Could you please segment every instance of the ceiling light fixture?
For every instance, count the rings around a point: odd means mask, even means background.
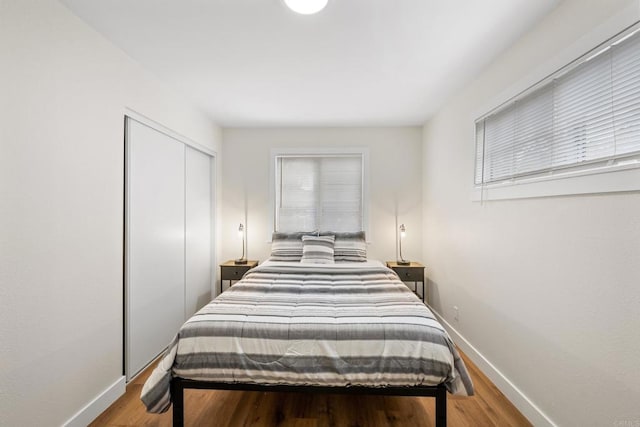
[[[292,10],[300,14],[308,15],[317,13],[324,9],[328,2],[328,0],[284,0],[284,3]]]

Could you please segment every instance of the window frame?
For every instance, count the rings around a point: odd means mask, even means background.
[[[492,102],[494,108],[483,108],[483,114],[476,114],[473,123],[474,144],[472,170],[472,201],[494,200],[581,194],[636,191],[640,189],[640,153],[600,159],[569,166],[515,176],[497,182],[477,183],[478,154],[481,150],[483,158],[486,154],[483,147],[478,146],[477,124],[492,114],[498,113],[514,102],[540,90],[555,78],[571,70],[595,56],[611,45],[619,42],[635,33],[636,38],[640,29],[640,22],[635,20],[630,25],[628,16],[621,14],[616,19],[596,29],[538,70],[547,70],[542,79],[534,77],[541,75],[541,71],[531,75],[504,93],[498,98],[501,102]]]
[[[368,240],[369,232],[369,207],[370,203],[369,190],[369,149],[364,147],[327,148],[275,148],[271,149],[270,158],[270,190],[269,194],[270,202],[270,207],[271,225],[267,242],[271,242],[271,233],[276,230],[277,220],[276,212],[277,210],[277,179],[279,175],[277,168],[279,158],[286,157],[360,157],[362,162],[362,185],[361,189],[362,193],[362,228]]]

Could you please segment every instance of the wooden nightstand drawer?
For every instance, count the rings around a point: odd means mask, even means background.
[[[245,273],[252,268],[246,265],[235,265],[231,266],[224,266],[221,270],[221,280],[240,280]]]
[[[394,267],[394,270],[398,275],[402,281],[420,281],[420,282],[424,280],[424,268],[406,267]]]
[[[424,301],[425,295],[425,278],[424,274],[425,266],[417,262],[411,262],[407,265],[400,265],[395,261],[387,261],[386,266],[394,271],[399,277],[402,282],[414,282],[414,287],[413,291]],[[422,294],[417,294],[417,285],[418,281],[422,286]]]
[[[223,282],[228,281],[230,287],[232,284],[232,282],[240,280],[246,272],[247,272],[258,265],[259,261],[249,261],[245,264],[236,264],[232,259],[220,265],[220,294],[223,290]]]

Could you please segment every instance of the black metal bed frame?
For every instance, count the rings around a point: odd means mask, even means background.
[[[189,380],[174,376],[170,386],[173,403],[173,427],[184,427],[184,389],[193,389],[231,390],[242,391],[322,393],[331,394],[350,394],[373,395],[406,396],[435,397],[435,427],[447,427],[447,402],[446,389],[443,384],[435,386],[389,387],[365,387],[361,386],[349,387],[314,386],[276,385],[269,385],[213,382]]]

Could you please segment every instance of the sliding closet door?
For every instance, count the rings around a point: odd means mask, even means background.
[[[185,145],[166,135],[127,117],[126,145],[127,149],[127,198],[125,303],[126,369],[127,380],[131,379],[167,346],[185,319],[185,242],[184,238],[185,218]]]
[[[186,197],[186,203],[185,207],[186,219],[185,229],[186,245],[185,257],[186,263],[186,306],[186,316],[189,317],[211,300],[211,295],[212,231],[211,223],[212,215],[212,158],[208,155],[186,146],[186,183],[185,187]]]

